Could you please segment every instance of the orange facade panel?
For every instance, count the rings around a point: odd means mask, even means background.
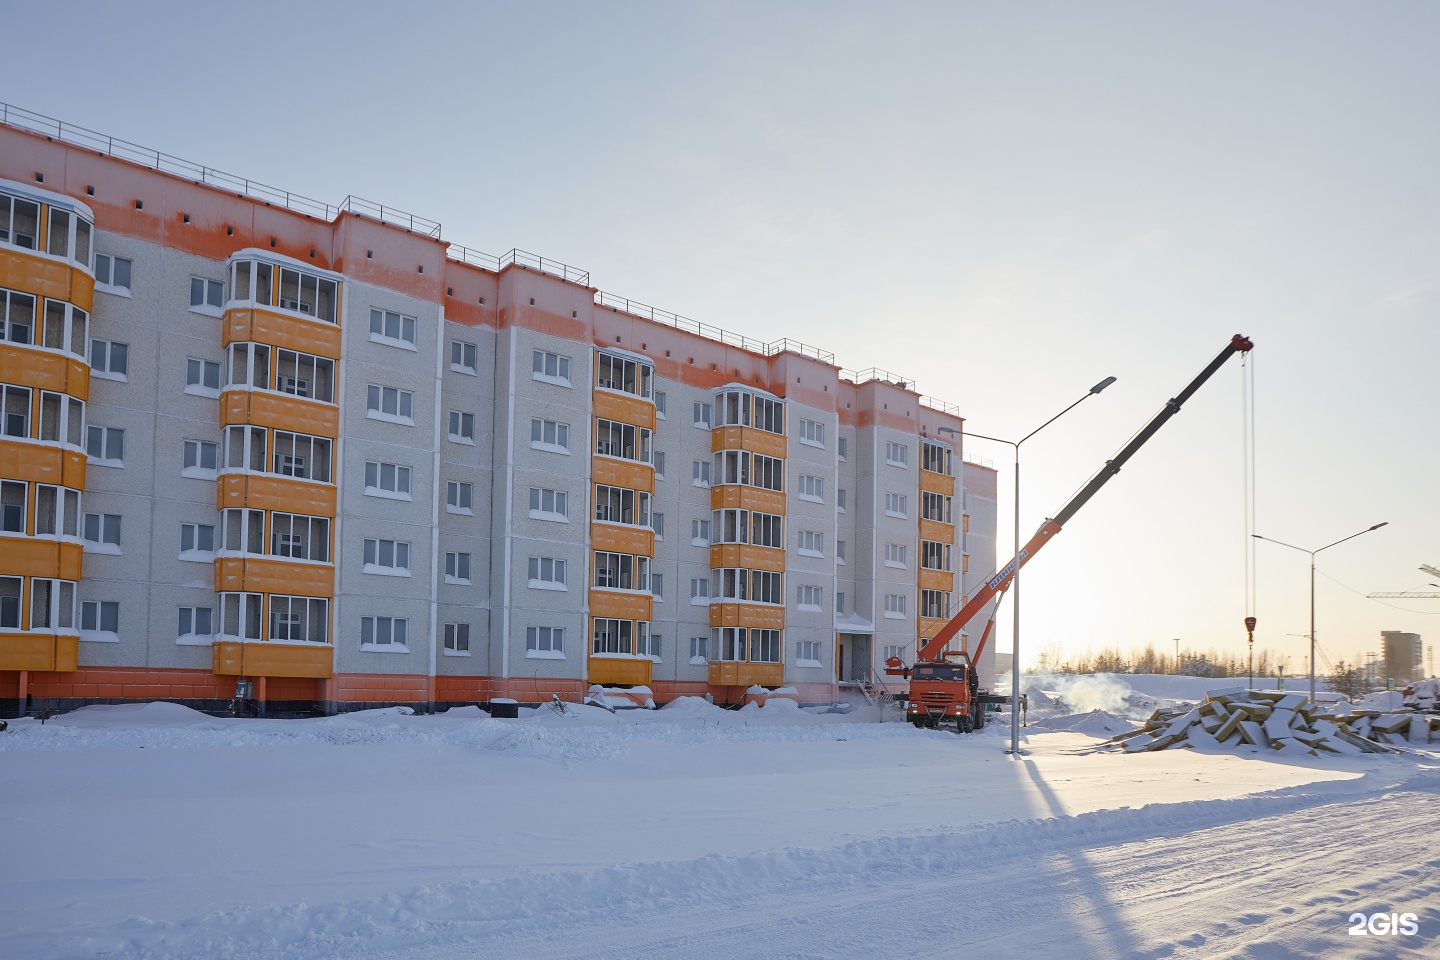
[[[920,472],[920,489],[924,492],[939,493],[953,496],[955,489],[955,481],[953,477],[923,469]]]
[[[223,394],[220,410],[221,426],[250,423],[271,428],[335,439],[339,437],[339,414],[336,406],[291,395],[232,388]]]
[[[81,579],[83,549],[81,544],[43,538],[21,537],[7,537],[0,541],[0,575],[21,576],[75,580]]]
[[[0,633],[0,670],[22,670],[38,672],[74,672],[78,667],[78,636],[11,632],[13,633]]]
[[[68,486],[78,490],[84,488],[87,459],[84,454],[55,444],[0,439],[0,463],[4,463],[3,472],[5,478],[29,482]]]
[[[336,489],[333,485],[317,483],[278,475],[229,473],[221,475],[217,484],[217,509],[248,507],[252,508],[333,518],[336,514]]]
[[[594,483],[627,488],[653,493],[654,489],[654,468],[649,464],[609,457],[595,456],[592,460],[592,475]]]
[[[70,394],[83,400],[88,398],[89,367],[77,359],[62,353],[0,341],[0,381],[21,386]]]
[[[589,595],[590,613],[592,617],[650,621],[653,610],[653,598],[650,594],[592,588]]]
[[[68,263],[38,254],[12,249],[2,249],[0,253],[0,286],[58,300],[71,302],[88,313],[93,308],[94,280],[81,269]]]
[[[711,686],[745,686],[758,685],[770,687],[780,686],[783,682],[783,664],[773,663],[727,662],[713,662],[708,665],[708,681]]]
[[[717,602],[710,605],[709,612],[709,622],[712,627],[725,626],[735,626],[751,628],[784,629],[785,608],[779,605],[757,604],[734,602]]]
[[[751,427],[737,426],[722,426],[712,430],[712,451],[729,450],[745,450],[776,458],[784,458],[786,454],[786,440],[784,436]]]
[[[244,591],[248,592],[290,594],[311,597],[334,598],[334,567],[328,564],[309,563],[277,558],[245,556],[241,557],[220,557],[215,560],[214,583],[216,592]]]
[[[264,642],[217,641],[212,646],[212,672],[217,675],[236,676],[329,679],[333,674],[334,648],[327,644],[299,644]]]
[[[600,551],[623,553],[641,556],[654,556],[654,533],[651,529],[627,525],[601,522],[591,522],[590,535],[593,549]]]
[[[632,686],[649,684],[652,672],[652,662],[649,658],[610,656],[589,656],[587,670],[589,682],[595,684]]]
[[[783,571],[785,567],[785,550],[763,547],[747,544],[713,544],[710,549],[710,564],[711,568],[730,567],[738,567],[771,571]]]
[[[922,568],[919,572],[919,589],[953,592],[954,586],[954,575],[950,572]]]
[[[712,509],[738,508],[780,515],[785,514],[785,497],[783,493],[761,488],[730,484],[712,487],[711,502]]]
[[[656,423],[656,410],[652,402],[631,395],[608,390],[596,389],[593,394],[594,416],[647,428],[654,431]]]
[[[955,537],[955,529],[953,525],[922,518],[919,522],[919,535],[922,540],[936,541],[953,545]]]
[[[948,622],[946,618],[929,618],[923,617],[918,619],[918,631],[921,638],[928,639],[934,637],[943,626]],[[958,637],[957,640],[951,642],[958,650]]]
[[[337,324],[294,317],[260,308],[245,307],[228,310],[224,314],[222,343],[227,346],[233,342],[252,341],[337,360],[341,357],[341,331]]]

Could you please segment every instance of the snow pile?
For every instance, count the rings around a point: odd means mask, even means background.
[[[1122,717],[1098,709],[1086,713],[1051,718],[1035,722],[1033,726],[1052,732],[1070,732],[1106,738],[1136,730],[1136,724]]]
[[[1440,712],[1440,679],[1433,678],[1426,680],[1418,681],[1407,688],[1403,697],[1403,704],[1411,709],[1430,712]]]
[[[1211,692],[1204,703],[1185,711],[1156,711],[1140,730],[1115,736],[1105,746],[1118,746],[1127,753],[1191,747],[1206,750],[1251,748],[1275,750],[1283,756],[1355,755],[1361,753],[1393,753],[1412,733],[1411,715],[1367,713],[1344,718],[1327,714],[1301,695],[1236,688]]]
[[[640,709],[655,710],[655,705],[652,692],[648,686],[618,687],[606,687],[598,685],[590,685],[584,702],[612,712],[618,709]]]

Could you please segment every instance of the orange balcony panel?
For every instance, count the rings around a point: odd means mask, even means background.
[[[269,474],[242,474],[231,473],[221,475],[217,484],[217,509],[246,507],[334,518],[336,514],[336,490],[335,486]]]
[[[78,657],[78,636],[72,635],[13,633],[0,633],[0,670],[24,670],[42,672],[72,672],[77,669]]]
[[[301,562],[278,558],[246,556],[242,557],[220,557],[215,560],[214,584],[216,592],[239,591],[263,593],[291,594],[300,596],[334,598],[334,569],[331,565]]]
[[[725,426],[712,429],[712,451],[731,450],[744,450],[776,458],[784,458],[786,454],[786,440],[784,436],[757,429],[753,427],[733,426]]]
[[[592,522],[590,533],[593,550],[631,554],[641,556],[654,556],[654,532],[647,528],[601,522]]]
[[[609,457],[595,456],[592,459],[592,475],[594,483],[628,488],[653,493],[654,489],[654,468],[649,464]]]
[[[709,621],[711,626],[734,626],[775,629],[783,629],[785,610],[783,606],[730,602],[711,603]]]
[[[783,684],[783,664],[773,663],[727,662],[711,662],[708,666],[708,683],[712,686],[745,686],[758,685],[770,687],[776,687]]]
[[[226,391],[222,396],[221,411],[221,426],[250,423],[276,429],[325,437],[333,439],[338,437],[339,415],[336,406],[289,395],[239,389]]]
[[[711,497],[712,509],[740,508],[780,515],[785,515],[785,497],[783,493],[755,487],[729,484],[712,487]]]
[[[226,310],[223,323],[223,343],[228,346],[232,342],[253,341],[337,360],[341,357],[341,334],[339,326],[321,321],[297,318],[258,308],[245,307]]]
[[[80,544],[63,542],[52,539],[25,537],[0,538],[0,573],[5,575],[80,580],[81,574],[83,549]]]
[[[918,621],[918,626],[919,636],[926,639],[933,638],[938,631],[948,622],[945,618],[935,618],[921,617]]]
[[[89,370],[87,365],[67,354],[0,341],[0,381],[17,385],[71,394],[85,400],[88,396]]]
[[[84,486],[86,460],[84,454],[50,443],[25,442],[0,438],[0,470],[5,478],[35,483],[58,484],[82,490]]]
[[[589,682],[593,684],[634,686],[639,685],[648,685],[651,679],[652,661],[648,658],[616,656],[592,656],[588,658],[587,670]]]
[[[739,567],[772,571],[783,571],[785,567],[785,550],[763,547],[746,544],[715,544],[710,547],[710,564],[711,568],[730,567]]]
[[[920,489],[925,492],[938,493],[953,496],[955,489],[955,478],[923,469],[920,472]]]
[[[212,646],[212,674],[232,676],[328,679],[333,675],[334,648],[328,644],[299,644],[272,642],[216,641]]]
[[[955,544],[955,529],[953,525],[922,518],[919,522],[919,534],[921,539],[941,542],[948,544]]]
[[[938,590],[948,592],[953,592],[954,586],[954,575],[950,572],[922,568],[919,572],[919,588],[929,590]]]
[[[7,248],[0,251],[0,286],[54,299],[73,302],[89,313],[93,300],[93,280],[77,267],[38,254]]]
[[[596,389],[593,396],[594,414],[598,417],[634,425],[654,430],[656,423],[656,409],[651,402],[635,396],[608,390]]]
[[[652,595],[619,591],[613,591],[600,588],[592,588],[589,597],[590,613],[592,617],[650,621],[653,610],[653,600]]]

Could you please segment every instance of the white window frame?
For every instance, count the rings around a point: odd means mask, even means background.
[[[572,359],[568,356],[535,348],[532,352],[532,379],[566,388],[573,388],[573,383],[571,375]],[[549,372],[553,366],[555,373]]]
[[[362,573],[376,575],[411,578],[412,543],[407,541],[399,541],[382,538],[363,538]]]
[[[527,568],[527,585],[531,589],[558,591],[568,591],[568,565],[566,560],[561,558],[538,556],[529,556]]]
[[[797,554],[812,557],[824,557],[824,535],[822,531],[806,530],[798,530],[797,535]]]
[[[531,625],[526,627],[526,657],[534,659],[565,659],[564,646],[565,627]]]
[[[179,606],[177,610],[177,629],[176,644],[181,645],[199,645],[208,646],[213,644],[218,623],[213,606]],[[209,631],[202,629],[202,620],[208,621]],[[188,623],[189,629],[185,629]]]
[[[367,398],[366,417],[369,419],[409,426],[415,426],[414,411],[414,392],[396,387],[372,383],[367,386]],[[394,400],[395,413],[386,412],[387,400],[393,396]]]
[[[186,368],[186,384],[183,393],[210,398],[220,397],[223,373],[222,366],[219,362],[201,358],[187,357]],[[214,386],[210,385],[207,381],[212,371],[214,375]]]
[[[219,444],[215,441],[187,438],[182,441],[182,477],[206,480],[213,480],[217,478],[220,462]],[[212,466],[205,466],[207,455]]]
[[[795,665],[802,667],[816,667],[823,666],[822,658],[823,654],[822,641],[811,641],[797,640],[796,645],[796,654]]]
[[[699,429],[711,430],[713,426],[713,405],[707,402],[695,401],[693,407],[693,425]]]
[[[909,449],[908,445],[892,441],[887,441],[885,458],[888,465],[909,469],[908,453]]]
[[[528,516],[533,519],[555,522],[569,523],[568,508],[569,492],[552,488],[529,487],[529,507]]]
[[[90,642],[118,642],[120,602],[111,600],[81,600],[80,604],[79,631],[79,639]]]
[[[379,461],[365,461],[365,474],[364,495],[388,499],[412,501],[412,470],[411,466]],[[396,486],[392,489],[381,485],[385,477],[387,467],[391,468]],[[376,481],[374,485],[370,482],[372,478]],[[400,489],[402,478],[404,489]]]
[[[690,638],[690,655],[689,662],[696,665],[708,663],[709,641],[711,637],[707,636],[694,636]]]
[[[89,464],[124,469],[124,429],[87,424],[86,429],[86,450]],[[90,453],[98,447],[101,453]],[[98,435],[100,439],[98,443],[94,440]]]
[[[450,370],[470,376],[478,376],[478,349],[477,344],[459,340],[451,340],[450,345]]]
[[[474,486],[472,482],[451,480],[446,483],[446,512],[450,514],[473,515],[473,502]]]
[[[907,596],[903,594],[886,594],[884,600],[884,617],[890,619],[905,619],[907,615]]]
[[[470,638],[470,623],[445,623],[443,628],[442,655],[454,657],[471,657]]]
[[[885,515],[903,519],[908,519],[908,496],[899,493],[887,492],[885,496]]]
[[[112,254],[96,253],[94,269],[95,277],[95,288],[100,291],[124,297],[132,297],[134,271],[133,260]],[[127,276],[127,282],[123,284],[119,283],[119,271],[117,266],[121,263],[125,264],[124,272]]]
[[[408,640],[408,619],[379,616],[366,616],[361,618],[360,649],[367,652],[409,653]]]
[[[466,445],[475,445],[475,414],[466,411],[450,410],[448,418],[448,441]]]
[[[711,543],[711,518],[697,518],[692,520],[692,537],[691,541],[693,546],[708,547]]]
[[[820,448],[825,448],[825,424],[807,419],[801,419],[799,423],[798,440],[803,444]]]
[[[179,560],[191,562],[212,562],[219,543],[218,525],[185,522],[181,522],[181,531]],[[209,531],[210,548],[207,550],[200,546],[205,529]],[[185,544],[188,536],[192,546],[187,549]]]
[[[411,351],[417,351],[416,341],[418,321],[416,317],[377,307],[371,307],[369,341]]]
[[[820,613],[823,609],[823,587],[812,584],[798,584],[797,588],[796,605],[797,610],[802,610]]]
[[[570,424],[539,418],[531,418],[531,448],[570,456]],[[553,440],[546,440],[547,434],[553,436]],[[540,439],[535,439],[538,432]]]
[[[82,514],[81,536],[84,546],[84,552],[111,555],[122,555],[123,515],[97,512],[86,512]],[[94,532],[96,536],[92,538],[92,517],[94,522]]]
[[[707,488],[711,487],[711,473],[712,463],[709,459],[692,461],[692,486]]]
[[[696,606],[709,606],[711,601],[711,578],[707,577],[690,579],[690,604]]]
[[[99,338],[91,338],[89,346],[89,358],[92,377],[124,382],[128,382],[128,344]],[[116,347],[120,356],[117,371],[116,366]]]
[[[473,556],[470,552],[462,551],[446,551],[444,565],[444,582],[448,584],[457,584],[468,585],[472,583],[473,569]]]
[[[886,543],[884,565],[891,568],[908,569],[908,545],[896,543]]]
[[[817,503],[824,503],[824,478],[819,476],[800,474],[798,478],[796,495],[798,499]]]
[[[192,275],[190,280],[189,311],[217,318],[222,316],[225,300],[225,283]],[[199,284],[200,301],[196,302],[197,284]]]

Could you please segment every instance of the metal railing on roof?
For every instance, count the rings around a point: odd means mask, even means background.
[[[834,354],[789,338],[768,342],[757,340],[636,301],[610,294],[603,291],[597,291],[594,297],[596,304],[682,330],[764,356],[771,356],[785,352],[793,352],[831,365],[834,361]]]
[[[932,396],[920,396],[919,404],[922,406],[963,419],[959,406]]]
[[[962,456],[963,461],[970,464],[990,469],[995,469],[994,464],[990,459],[976,456],[967,453]]]
[[[349,212],[371,217],[385,223],[403,227],[414,232],[420,232],[426,236],[439,239],[441,231],[441,223],[435,221],[356,197],[348,195],[337,208],[337,212]]]
[[[583,285],[589,286],[590,273],[573,266],[524,251],[513,249],[502,255],[496,256],[452,243],[447,250],[447,256],[451,259],[498,273],[502,267],[516,264]]]
[[[877,367],[873,367],[861,371],[841,370],[840,375],[841,379],[848,380],[858,385],[872,381],[881,381],[890,383],[902,389],[914,389],[914,381],[907,377],[895,374]]]

